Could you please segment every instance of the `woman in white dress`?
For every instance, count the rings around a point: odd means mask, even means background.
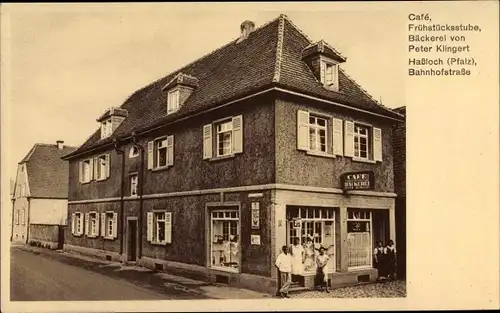
[[[294,238],[294,244],[293,244],[291,249],[292,259],[292,275],[301,275],[303,274],[303,270],[304,264],[303,266],[304,256],[304,249],[302,245],[300,245],[300,241],[299,238]]]

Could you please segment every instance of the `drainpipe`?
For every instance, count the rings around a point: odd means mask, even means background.
[[[24,243],[28,243],[29,233],[30,217],[31,205],[30,197],[27,197],[28,207],[27,206],[27,211],[25,214],[25,221],[24,221],[26,225],[26,242]],[[26,218],[26,214],[27,212],[27,217]]]
[[[124,257],[123,256],[123,249],[124,251],[123,244],[124,240],[123,239],[124,235],[123,231],[124,227],[124,199],[123,201],[124,196],[125,170],[125,155],[124,151],[119,148],[119,140],[116,138],[113,139],[114,148],[117,154],[121,154],[122,156],[121,180],[120,197],[120,217],[121,221],[119,226],[120,242],[120,256]]]
[[[139,205],[138,228],[138,252],[137,259],[140,259],[142,256],[142,251],[143,221],[143,193],[144,179],[143,181],[144,173],[144,155],[145,149],[137,141],[136,134],[134,131],[132,134],[132,140],[134,144],[140,151],[140,164],[138,182],[139,186],[138,190],[139,198]]]

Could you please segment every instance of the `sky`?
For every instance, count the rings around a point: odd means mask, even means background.
[[[2,114],[6,123],[8,155],[4,154],[13,179],[18,163],[36,142],[52,143],[63,139],[67,145],[79,146],[99,127],[96,118],[111,106],[120,106],[126,98],[136,90],[233,40],[239,36],[241,22],[252,19],[258,27],[284,13],[313,41],[323,39],[343,54],[348,60],[341,67],[376,99],[391,109],[405,104],[404,65],[406,53],[405,38],[405,15],[397,14],[386,6],[373,6],[372,12],[366,10],[367,2],[361,10],[353,3],[305,4],[234,3],[204,4],[156,3],[148,4],[119,3],[115,4],[53,4],[33,5],[11,4],[2,10],[2,65],[4,66],[2,91],[7,95],[2,103]]]

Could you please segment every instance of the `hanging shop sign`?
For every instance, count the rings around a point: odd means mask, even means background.
[[[370,232],[370,222],[368,221],[348,221],[347,223],[348,233],[365,232]]]
[[[259,229],[260,227],[260,203],[258,202],[252,202],[251,205],[251,215],[252,225],[252,229]]]
[[[293,228],[296,229],[301,229],[301,224],[302,226],[301,219],[293,219]]]
[[[374,171],[364,171],[362,172],[356,172],[346,173],[342,174],[341,179],[341,186],[344,191],[349,190],[370,190],[374,189]]]

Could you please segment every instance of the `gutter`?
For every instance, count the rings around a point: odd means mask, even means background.
[[[148,127],[142,130],[136,131],[136,136],[142,135],[169,125],[184,121],[197,116],[231,105],[231,104],[249,99],[269,92],[275,91],[293,95],[321,102],[330,104],[350,110],[356,111],[367,114],[399,122],[404,122],[404,120],[365,110],[356,108],[351,106],[313,96],[298,92],[282,87],[274,86],[248,95],[247,95],[203,111],[192,114],[160,125]],[[62,159],[69,160],[96,150],[113,146],[113,142],[111,142],[104,145],[95,147],[70,156],[63,156]],[[123,142],[131,139],[133,135],[129,135],[119,140]],[[401,115],[392,111],[391,111],[394,115]]]

